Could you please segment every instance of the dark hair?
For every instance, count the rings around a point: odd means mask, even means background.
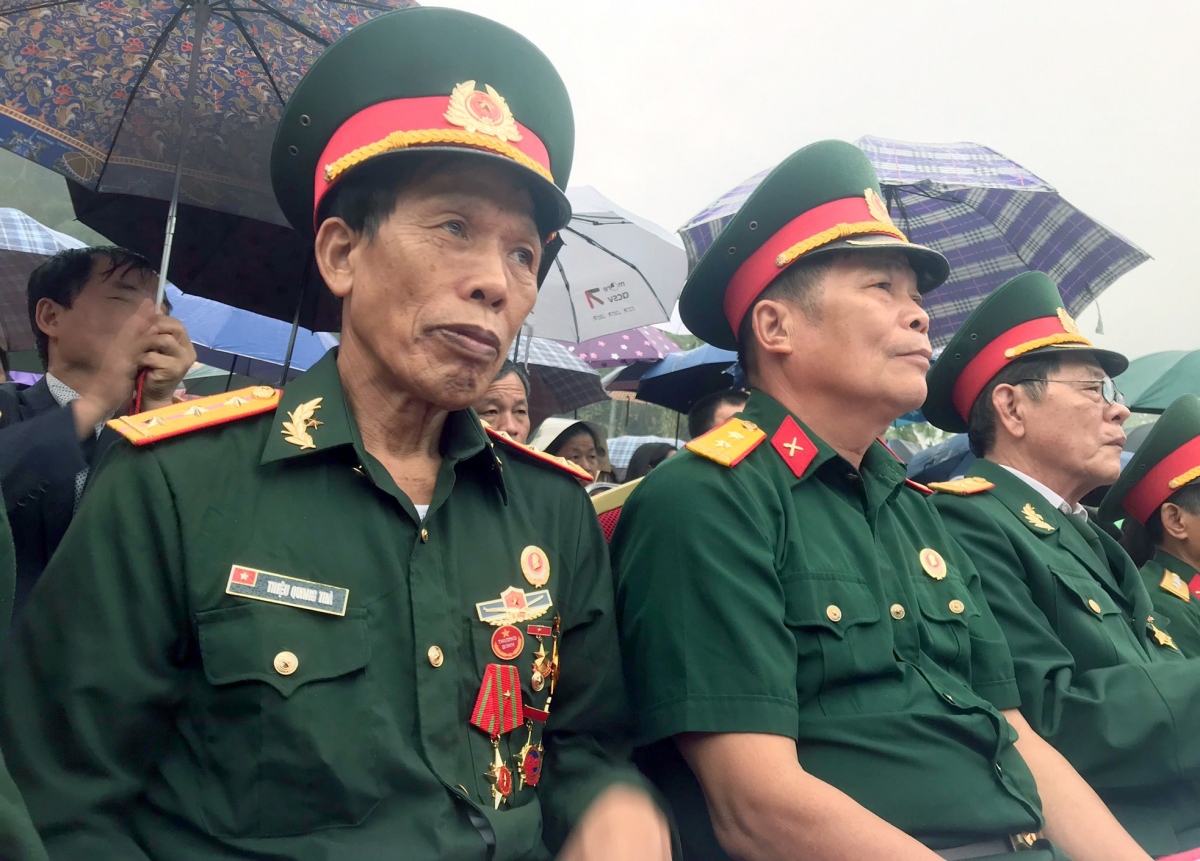
[[[7,353],[4,349],[0,349],[0,372],[8,373],[7,372],[9,368],[7,357]]]
[[[569,426],[552,441],[545,449],[545,453],[557,456],[569,441],[584,433],[592,439],[599,455],[601,453],[602,447],[600,440],[594,431],[586,422],[581,421]]]
[[[1161,515],[1161,504],[1150,516],[1144,526],[1131,516],[1126,516],[1121,528],[1121,543],[1139,568],[1152,558],[1163,543],[1165,536]],[[1169,502],[1179,506],[1192,515],[1200,515],[1200,482],[1192,482],[1176,490],[1163,504]]]
[[[984,387],[973,403],[968,418],[968,439],[971,451],[977,458],[984,458],[995,445],[997,418],[991,395],[997,386],[1004,384],[1025,386],[1032,400],[1039,403],[1048,388],[1044,382],[1025,382],[1032,378],[1046,378],[1061,367],[1061,353],[1033,354],[1014,360],[999,371]]]
[[[677,451],[676,447],[668,443],[656,442],[642,444],[633,454],[625,475],[626,482],[641,478],[648,474],[671,454]]]
[[[48,299],[65,308],[70,308],[90,278],[97,260],[105,257],[110,263],[100,274],[106,277],[118,272],[123,274],[129,270],[157,275],[157,271],[147,258],[129,249],[116,246],[95,246],[87,248],[64,250],[49,258],[30,274],[27,286],[27,303],[29,318],[39,357],[44,369],[48,369],[48,357],[49,337],[36,325],[37,305],[41,299]]]
[[[716,412],[723,405],[728,404],[741,406],[745,404],[749,396],[743,389],[729,388],[712,393],[705,396],[695,403],[687,415],[687,424],[689,435],[695,438],[713,429]]]
[[[509,359],[505,359],[500,369],[492,381],[497,382],[511,374],[515,374],[523,385],[527,400],[531,395],[531,383],[528,375],[522,367]]]
[[[754,301],[739,325],[737,334],[738,346],[738,359],[748,380],[753,384],[758,370],[756,342],[752,322],[754,307],[764,300],[787,300],[796,304],[812,319],[817,319],[820,312],[818,288],[827,270],[839,259],[852,251],[834,251],[816,255],[794,263],[773,280]]]

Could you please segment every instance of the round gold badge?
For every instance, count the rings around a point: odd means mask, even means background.
[[[517,627],[510,625],[505,625],[497,628],[491,639],[491,646],[495,655],[503,660],[512,660],[519,656],[523,650],[524,642],[524,637],[522,633]]]
[[[259,399],[265,399],[273,397],[275,394],[275,389],[270,386],[261,385],[253,388],[252,391],[252,397]]]
[[[932,578],[939,581],[945,578],[947,574],[946,564],[942,556],[936,550],[929,548],[925,548],[920,551],[919,556],[921,565],[926,574]]]
[[[521,552],[520,563],[525,579],[533,586],[539,588],[545,585],[550,577],[550,563],[544,551],[539,546],[529,545]]]

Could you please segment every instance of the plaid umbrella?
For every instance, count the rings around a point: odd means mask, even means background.
[[[871,160],[879,176],[891,217],[913,242],[935,248],[947,257],[952,268],[949,281],[925,299],[931,318],[930,336],[934,346],[943,346],[981,300],[1004,281],[1026,270],[1044,271],[1058,283],[1071,313],[1078,314],[1119,277],[1150,258],[1145,252],[1063,200],[1051,185],[992,149],[973,143],[928,144],[900,142],[865,136],[856,142]],[[694,217],[679,231],[693,265],[768,171],[763,171],[729,192]]]
[[[65,249],[84,247],[84,243],[74,238],[46,227],[23,212],[12,208],[0,208],[0,348],[9,353],[35,349],[35,340],[30,326],[27,308],[26,291],[29,275],[48,258]]]
[[[651,435],[626,435],[608,438],[608,456],[613,467],[617,469],[626,469],[629,465],[631,458],[638,448],[647,443],[663,443],[671,445],[678,450],[683,448],[685,444],[683,440]]]
[[[594,368],[608,368],[628,365],[636,363],[657,361],[672,353],[679,352],[681,348],[663,332],[653,327],[647,326],[592,339],[578,344],[563,343],[568,350]]]
[[[584,406],[610,399],[602,387],[599,374],[585,362],[571,353],[562,345],[547,339],[526,336],[518,339],[509,352],[509,358],[526,369],[531,381],[530,413],[534,427],[547,416],[569,413]]]

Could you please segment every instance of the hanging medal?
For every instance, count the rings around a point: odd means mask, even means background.
[[[551,665],[542,638],[548,636],[553,636],[553,627],[545,625],[528,624],[527,629],[527,634],[536,638],[538,644],[538,648],[534,655],[531,674],[531,687],[536,692],[541,692],[545,685],[546,678],[549,674]]]
[[[549,696],[553,696],[557,682],[559,678],[559,646],[561,623],[561,617],[557,614],[554,619],[553,628],[552,655],[547,676],[549,683]],[[549,705],[549,698],[547,701],[547,709]]]
[[[536,787],[540,779],[542,770],[544,749],[540,737],[537,744],[533,745],[533,732],[535,722],[544,724],[549,715],[548,711],[535,709],[526,705],[523,710],[528,732],[527,740],[517,756],[518,772],[521,790],[526,786]]]
[[[493,762],[485,775],[490,784],[495,809],[508,800],[513,790],[513,776],[511,771],[504,763],[499,750],[499,737],[517,728],[525,718],[518,669],[512,665],[490,664],[485,669],[482,683],[472,714],[470,723],[488,735],[492,743],[494,754]]]

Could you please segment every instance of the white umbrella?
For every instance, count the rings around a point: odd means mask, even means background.
[[[574,215],[560,234],[564,243],[542,286],[537,302],[527,322],[534,335],[573,343],[669,320],[687,273],[686,255],[681,241],[674,234],[617,206],[591,187],[584,186],[567,189]]]

